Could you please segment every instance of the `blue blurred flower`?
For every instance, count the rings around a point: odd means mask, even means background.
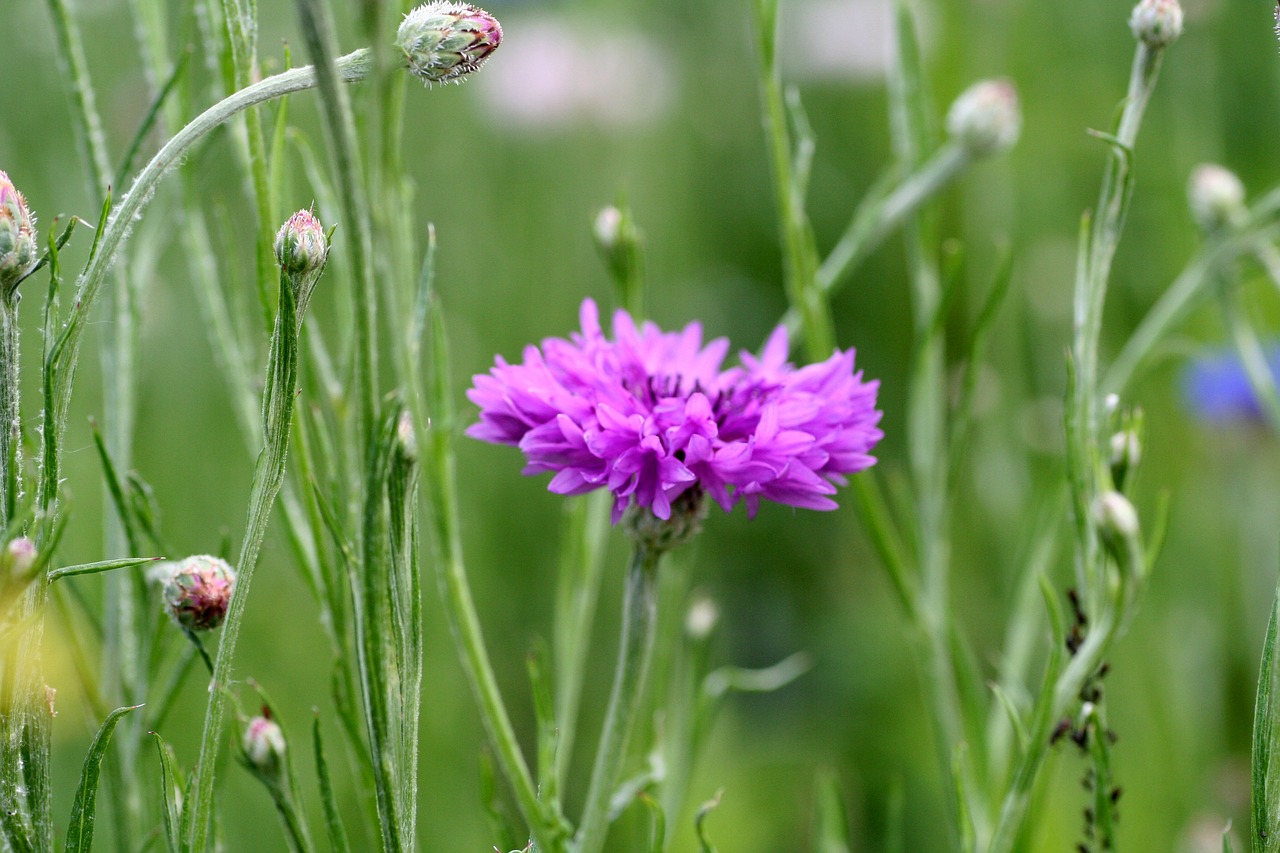
[[[1215,424],[1223,424],[1240,421],[1259,421],[1262,415],[1261,406],[1250,384],[1243,364],[1234,350],[1225,348],[1194,360],[1184,370],[1182,381],[1184,398],[1190,411],[1203,420]],[[1280,344],[1273,344],[1265,350],[1267,365],[1274,381],[1280,382]]]

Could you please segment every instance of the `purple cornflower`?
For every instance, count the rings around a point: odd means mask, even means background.
[[[854,370],[854,350],[837,351],[826,361],[797,369],[787,362],[789,339],[783,326],[773,332],[759,358],[743,351],[739,367],[721,369],[729,344],[723,337],[703,345],[701,324],[693,322],[679,332],[664,332],[648,321],[639,328],[624,310],[614,313],[612,341],[602,333],[596,304],[587,298],[580,308],[582,332],[524,348],[524,362],[512,365],[499,356],[488,375],[477,375],[467,397],[481,408],[480,420],[466,431],[472,438],[520,447],[527,460],[523,474],[553,473],[549,491],[574,495],[605,487],[614,494],[613,521],[617,522],[630,504],[648,508],[658,519],[670,519],[673,501],[686,492],[710,494],[726,512],[741,501],[754,516],[761,498],[799,507],[829,511],[837,506],[831,496],[845,477],[875,463],[870,451],[882,436],[875,406],[878,381],[864,381]]]
[[[1261,404],[1254,392],[1244,367],[1234,349],[1224,348],[1206,356],[1195,359],[1185,368],[1182,381],[1184,397],[1189,408],[1204,421],[1216,424],[1262,420]],[[1267,366],[1274,381],[1280,382],[1280,344],[1272,344],[1265,349]]]

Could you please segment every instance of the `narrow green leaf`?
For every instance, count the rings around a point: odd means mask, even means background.
[[[557,809],[559,796],[557,766],[558,732],[550,674],[549,652],[545,643],[538,641],[526,657],[526,665],[531,685],[537,729],[537,775],[540,794],[544,802]]]
[[[835,772],[828,768],[819,772],[816,782],[816,799],[817,823],[814,853],[851,853],[852,848],[847,817],[838,781]]]
[[[346,831],[340,815],[335,797],[323,746],[319,716],[313,720],[313,742],[317,774],[327,833],[333,853],[349,853],[350,849]]]
[[[1280,796],[1280,786],[1274,776],[1273,759],[1280,740],[1280,730],[1277,726],[1276,701],[1273,695],[1275,684],[1275,659],[1277,640],[1277,620],[1280,613],[1280,586],[1276,594],[1264,639],[1256,699],[1252,743],[1252,791],[1251,828],[1254,850],[1260,853],[1274,853],[1280,849],[1280,822],[1277,818]]]
[[[161,781],[161,810],[163,821],[165,839],[170,853],[178,853],[179,847],[178,825],[180,821],[179,814],[181,803],[175,804],[173,798],[174,792],[178,787],[175,780],[179,777],[175,771],[172,751],[156,731],[149,732],[155,740],[160,759]]]
[[[479,790],[481,803],[487,817],[495,848],[502,850],[518,850],[525,844],[517,830],[517,824],[501,795],[492,753],[487,749],[482,749],[480,753],[479,780]]]
[[[636,799],[649,810],[652,818],[652,825],[649,838],[648,853],[663,853],[666,830],[666,820],[664,811],[660,803],[646,792],[642,791],[637,795]]]
[[[143,706],[137,705],[117,708],[108,715],[94,739],[87,754],[73,804],[64,850],[68,853],[91,853],[95,819],[96,798],[101,764],[112,733],[118,722],[123,716]]]
[[[695,816],[695,828],[699,844],[699,853],[717,853],[715,846],[710,842],[706,834],[705,822],[710,813],[719,806],[723,794],[723,790],[716,792],[713,798],[703,803],[699,808]]]
[[[1024,752],[1028,745],[1030,737],[1016,704],[1003,687],[993,684],[991,688],[1004,712],[1015,735],[1019,753]]]
[[[124,558],[70,566],[57,569],[50,571],[48,575],[49,583],[65,577],[105,572],[123,568],[129,568],[163,560],[163,557],[148,557],[144,558]]]
[[[125,492],[115,466],[95,418],[90,418],[90,428],[94,443],[117,517],[122,526],[129,549],[135,552],[141,550],[138,544],[132,513],[126,500]]]

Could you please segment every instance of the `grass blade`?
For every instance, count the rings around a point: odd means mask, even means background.
[[[108,715],[91,744],[84,763],[80,781],[74,800],[64,848],[67,853],[90,853],[92,846],[95,818],[96,797],[102,760],[116,725],[123,716],[143,706],[135,705],[116,709]]]
[[[105,572],[123,568],[129,568],[163,560],[163,557],[146,557],[144,558],[125,558],[74,565],[53,570],[49,572],[48,579],[50,583],[64,577]]]
[[[323,745],[319,717],[316,716],[313,726],[313,740],[316,768],[325,820],[326,833],[334,853],[349,853],[350,849],[347,835],[338,810]]]
[[[1280,730],[1277,726],[1276,700],[1273,696],[1275,684],[1275,662],[1277,631],[1277,618],[1280,613],[1280,587],[1273,605],[1264,640],[1257,690],[1252,743],[1252,781],[1251,828],[1254,850],[1258,853],[1274,853],[1280,849],[1280,822],[1276,819],[1280,809],[1280,781],[1275,778],[1274,760],[1280,740]]]

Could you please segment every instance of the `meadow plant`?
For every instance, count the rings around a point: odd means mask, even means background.
[[[953,577],[962,560],[953,540],[971,510],[960,497],[981,415],[985,356],[1015,277],[1011,251],[998,262],[971,324],[957,321],[963,270],[955,244],[942,238],[945,191],[981,162],[1009,154],[1023,133],[1022,103],[1011,79],[980,80],[962,91],[943,115],[932,102],[913,9],[895,0],[893,65],[887,71],[891,161],[833,238],[810,217],[817,139],[799,91],[785,84],[777,40],[779,0],[754,0],[754,65],[776,224],[783,312],[761,345],[727,367],[728,338],[705,338],[711,317],[668,332],[649,317],[645,234],[625,195],[582,222],[614,287],[608,332],[597,300],[574,289],[580,331],[525,346],[518,362],[498,356],[464,394],[476,409],[458,412],[433,226],[416,221],[402,130],[408,99],[441,97],[500,56],[503,28],[490,13],[462,2],[427,2],[394,21],[390,3],[364,2],[340,27],[327,0],[296,0],[297,29],[309,63],[264,76],[255,0],[197,0],[181,11],[160,0],[130,2],[151,102],[124,155],[112,158],[76,14],[67,0],[47,0],[93,215],[56,217],[43,235],[21,191],[0,171],[0,852],[168,849],[180,853],[225,849],[238,817],[222,804],[246,775],[262,784],[282,833],[254,849],[447,850],[419,829],[445,807],[433,784],[467,788],[496,851],[712,850],[718,812],[737,782],[706,761],[718,715],[739,694],[782,693],[822,663],[801,652],[759,669],[717,664],[716,637],[734,613],[690,582],[720,538],[699,533],[737,520],[707,513],[711,503],[759,524],[779,507],[858,516],[866,562],[879,562],[897,608],[892,644],[908,647],[921,675],[918,694],[944,821],[909,827],[914,804],[892,793],[881,850],[903,851],[908,828],[940,851],[1151,849],[1120,831],[1121,794],[1143,784],[1123,771],[1112,721],[1111,656],[1138,616],[1168,529],[1168,502],[1151,509],[1136,484],[1160,425],[1135,404],[1135,385],[1194,310],[1215,297],[1234,350],[1189,372],[1187,398],[1212,422],[1252,416],[1280,434],[1275,362],[1239,292],[1244,269],[1280,286],[1280,189],[1248,203],[1243,182],[1221,165],[1197,166],[1186,194],[1203,241],[1110,358],[1103,332],[1112,272],[1135,188],[1138,135],[1166,56],[1189,25],[1177,0],[1140,0],[1128,19],[1136,51],[1114,129],[1094,134],[1107,149],[1096,203],[1080,222],[1054,487],[1014,525],[1030,547],[1008,600],[978,633],[960,617]],[[171,242],[191,284],[231,414],[223,419],[254,458],[241,530],[172,535],[142,468],[165,464],[136,443],[146,274]],[[460,436],[520,449],[526,475],[541,476],[566,506],[548,642],[536,641],[526,660],[531,712],[515,711],[507,666],[491,657],[463,543],[472,478],[459,476]],[[896,389],[848,345],[833,300],[893,237],[906,248],[900,289],[909,295],[908,363]],[[423,570],[434,572],[452,639],[486,737],[478,782],[456,768],[422,767],[423,728],[448,725],[431,699],[450,676],[431,646]],[[1275,680],[1278,598],[1265,637],[1253,714],[1249,846],[1280,851],[1280,725]],[[251,680],[240,640],[250,612],[271,612],[282,658],[299,650],[284,637],[314,613],[322,640],[282,671],[328,674],[306,738],[267,695],[297,689],[290,677]],[[83,344],[98,311],[111,319],[99,349],[103,387],[90,437],[105,513],[101,541],[85,547],[83,500],[70,489],[68,436]],[[813,824],[809,838],[738,838],[740,849],[846,851],[861,847],[838,772],[811,766]],[[55,804],[58,696],[81,699],[95,723],[65,824]],[[598,691],[597,611],[608,610],[608,540],[627,538],[612,684]],[[246,218],[226,225],[199,172],[227,147]],[[21,370],[19,301],[43,286],[37,383]],[[433,164],[431,190],[460,205],[483,162]],[[253,580],[293,563],[302,593],[268,607]],[[323,153],[291,114],[295,97],[314,88]],[[1083,793],[1062,794],[1051,767],[1068,750],[1083,764]],[[73,660],[74,678],[48,671],[51,633]],[[1054,823],[1050,796],[1075,798],[1082,823]],[[194,35],[199,63],[169,43],[175,25]],[[340,56],[351,27],[372,45]],[[83,263],[69,294],[62,269],[70,256]],[[408,72],[430,89],[408,94]]]

